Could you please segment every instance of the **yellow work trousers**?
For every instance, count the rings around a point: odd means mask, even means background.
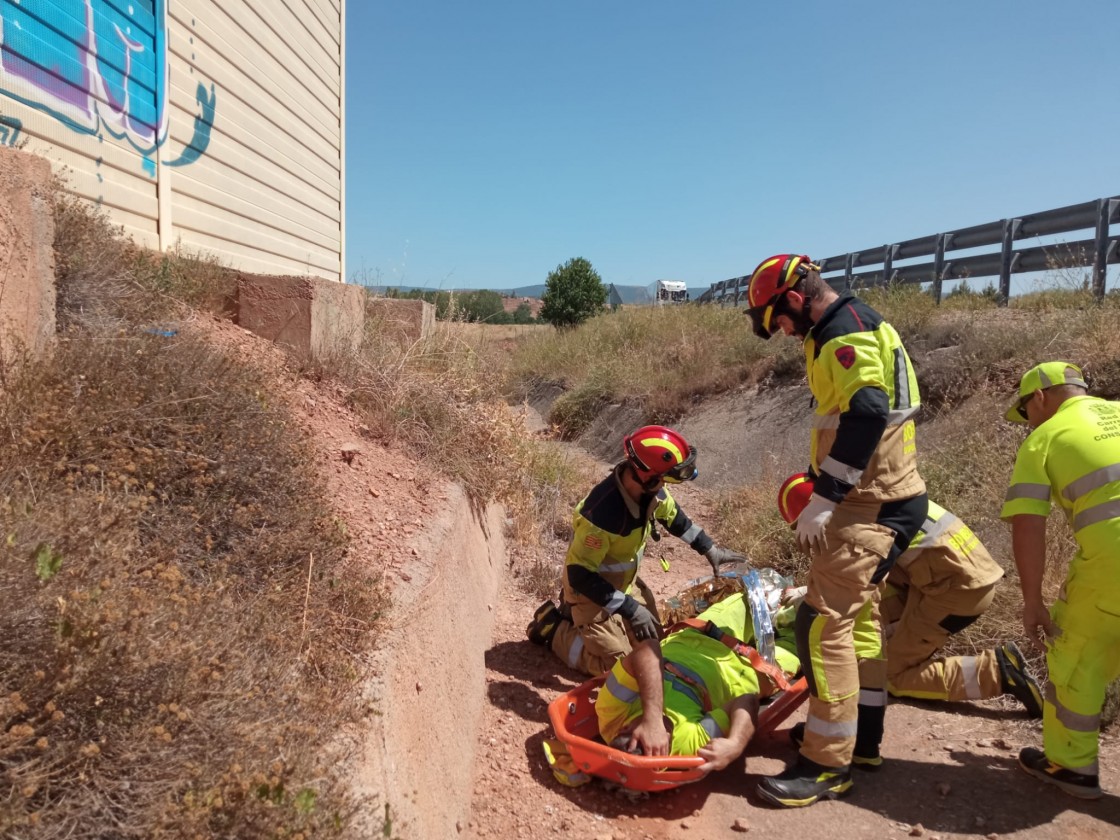
[[[596,676],[610,669],[616,660],[630,653],[636,642],[628,622],[617,614],[611,615],[595,604],[578,604],[571,607],[572,621],[562,620],[551,642],[551,650],[571,668],[592,676]],[[630,595],[652,613],[656,620],[660,620],[653,594],[639,578],[632,587]]]
[[[995,592],[995,584],[974,589],[956,589],[929,595],[912,586],[901,590],[888,586],[881,606],[887,638],[887,673],[889,690],[892,695],[925,699],[954,701],[987,699],[1003,693],[995,650],[987,650],[976,656],[936,657],[936,653],[954,632],[958,632],[981,616],[991,603]]]
[[[1108,685],[1120,676],[1120,616],[1110,604],[1107,610],[1100,605],[1101,599],[1096,587],[1067,585],[1066,599],[1056,601],[1051,610],[1051,617],[1061,631],[1048,650],[1047,659],[1049,680],[1045,689],[1043,728],[1044,751],[1049,759],[1056,764],[1082,774],[1097,775],[1100,717]]]

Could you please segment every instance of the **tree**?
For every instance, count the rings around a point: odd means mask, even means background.
[[[528,324],[533,322],[531,306],[526,302],[520,303],[512,314],[512,323],[517,324]]]
[[[460,293],[457,300],[457,305],[465,321],[498,323],[503,321],[504,309],[501,295],[497,292],[489,290],[479,290]]]
[[[588,260],[580,257],[571,259],[566,263],[559,266],[547,276],[539,318],[559,328],[574,327],[602,310],[606,303],[608,293],[599,275]]]

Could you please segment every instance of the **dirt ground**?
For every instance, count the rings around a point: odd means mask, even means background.
[[[450,636],[480,632],[484,623],[493,625],[484,658],[485,701],[476,743],[465,737],[440,745],[466,767],[474,751],[473,773],[447,777],[434,762],[416,790],[397,792],[424,809],[425,788],[471,794],[470,816],[455,827],[459,837],[496,838],[563,836],[620,840],[724,837],[741,832],[857,838],[951,837],[1114,838],[1120,835],[1120,742],[1115,727],[1102,738],[1101,769],[1105,798],[1083,803],[1043,785],[1019,771],[1015,758],[1020,746],[1040,744],[1040,725],[1025,719],[1016,702],[1000,700],[956,705],[895,702],[888,711],[883,768],[876,774],[858,774],[851,797],[791,812],[769,808],[753,793],[760,776],[780,771],[795,754],[783,727],[774,737],[751,745],[745,758],[723,772],[675,791],[635,797],[595,782],[573,790],[554,781],[540,746],[549,734],[547,703],[584,679],[524,637],[525,625],[540,600],[524,592],[518,579],[523,557],[507,564],[499,598],[488,606],[489,623],[457,619],[439,631]],[[379,444],[346,408],[340,395],[297,376],[286,358],[267,343],[226,322],[199,324],[228,347],[272,368],[287,387],[292,408],[330,483],[337,510],[352,535],[355,556],[378,564],[390,588],[407,597],[419,562],[441,562],[443,558],[423,558],[413,548],[423,535],[424,522],[450,499],[442,481],[404,452]],[[672,536],[649,548],[643,576],[660,599],[673,594],[708,569],[706,562]],[[704,525],[713,489],[701,481],[674,492],[692,518]],[[704,458],[714,465],[731,459],[718,451],[719,434],[705,435]],[[380,642],[388,651],[407,643],[403,633],[386,632]],[[370,836],[414,837],[406,823],[387,834],[380,830]],[[565,546],[559,542],[542,550],[559,565]],[[791,717],[786,726],[804,718],[804,707]],[[660,554],[670,562],[669,572],[661,571]]]

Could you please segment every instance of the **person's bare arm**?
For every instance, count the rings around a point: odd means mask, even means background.
[[[699,750],[698,755],[706,761],[698,769],[705,772],[723,769],[742,754],[755,731],[759,705],[759,700],[756,694],[740,695],[725,706],[730,722],[728,735],[715,738]]]
[[[1011,518],[1014,561],[1018,571],[1024,601],[1023,614],[1023,626],[1032,643],[1041,650],[1045,650],[1045,637],[1054,635],[1056,630],[1042,597],[1042,584],[1045,572],[1047,517],[1035,514],[1018,514]]]
[[[624,668],[635,677],[642,702],[642,717],[637,726],[631,731],[628,749],[632,750],[638,745],[644,755],[668,755],[670,738],[663,719],[664,705],[662,666],[660,644],[655,640],[648,640],[641,643],[628,654],[623,664]]]

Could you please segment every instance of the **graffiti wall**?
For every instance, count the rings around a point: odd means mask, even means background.
[[[224,0],[0,0],[0,142],[49,157],[72,191],[100,203],[136,240],[151,247],[182,247],[214,253],[230,264],[257,273],[310,274],[340,280],[343,220],[343,0],[289,0],[283,3]]]

